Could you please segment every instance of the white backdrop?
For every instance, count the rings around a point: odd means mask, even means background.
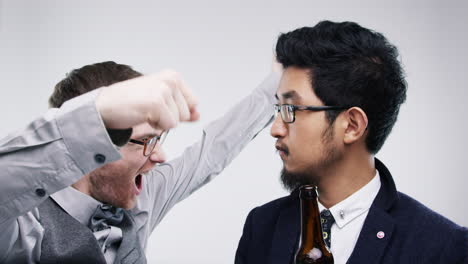
[[[165,144],[167,155],[175,158],[185,147],[199,138],[203,126],[220,115],[257,85],[269,71],[273,48],[278,34],[306,25],[311,26],[324,19],[339,21],[350,20],[383,33],[399,48],[406,71],[409,85],[408,100],[401,110],[399,121],[378,157],[386,163],[392,172],[399,189],[461,225],[468,226],[466,190],[468,185],[463,167],[468,161],[465,151],[468,146],[466,141],[467,83],[468,37],[466,31],[468,5],[466,1],[362,1],[358,4],[350,1],[95,1],[88,0],[71,1],[0,0],[0,89],[1,137],[21,127],[46,110],[48,98],[55,84],[70,70],[88,64],[108,60],[131,65],[137,70],[147,73],[170,67],[181,72],[199,97],[202,120],[195,124],[184,125],[173,131]],[[147,252],[149,263],[232,263],[246,215],[254,207],[285,195],[279,184],[280,159],[275,155],[274,142],[266,128],[217,179],[175,207],[157,228],[151,237]]]

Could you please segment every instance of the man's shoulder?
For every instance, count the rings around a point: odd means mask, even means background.
[[[294,199],[289,195],[274,200],[258,206],[254,208],[249,212],[248,219],[255,224],[259,221],[264,224],[269,223],[275,222],[283,210],[293,205],[292,200]]]
[[[401,218],[406,217],[409,222],[416,223],[420,226],[426,228],[429,226],[434,226],[434,228],[439,229],[453,228],[457,229],[461,227],[455,223],[447,218],[429,208],[420,202],[406,194],[398,192],[398,197],[397,201],[394,205],[390,210],[389,213],[397,219]]]
[[[386,211],[395,225],[392,238],[394,246],[390,248],[397,250],[403,248],[412,248],[412,251],[407,252],[393,251],[393,254],[402,254],[400,257],[404,258],[403,255],[407,257],[414,253],[428,261],[430,260],[435,263],[439,263],[439,259],[445,259],[450,260],[445,263],[454,263],[463,258],[468,236],[468,232],[466,228],[457,224],[445,217],[429,208],[413,198],[403,193],[398,192],[398,197],[391,207]]]
[[[273,238],[274,231],[278,226],[278,221],[282,219],[290,224],[291,216],[291,212],[299,212],[299,204],[294,196],[289,195],[289,196],[282,197],[259,206],[251,210],[248,216],[246,222],[247,227],[248,225],[254,234],[255,232],[255,237],[261,241],[271,241]],[[292,226],[293,225],[288,225],[288,228]],[[296,211],[295,205],[297,207]]]
[[[399,192],[397,201],[388,212],[393,218],[397,226],[398,231],[400,237],[405,239],[412,240],[427,241],[424,243],[436,244],[445,241],[456,241],[461,242],[468,236],[468,232],[466,228],[457,224],[445,217],[429,208],[420,202],[409,196],[403,193]],[[437,237],[436,241],[433,239]]]
[[[294,205],[294,201],[296,200],[294,194],[289,194],[291,195],[284,196],[259,206],[254,209],[257,214],[271,214],[278,213],[287,208]]]

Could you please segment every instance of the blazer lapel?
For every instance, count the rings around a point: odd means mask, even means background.
[[[394,231],[395,225],[395,221],[387,212],[399,197],[392,177],[389,171],[381,161],[375,158],[376,167],[380,174],[382,183],[381,188],[369,211],[368,215],[366,219],[353,252],[347,262],[348,264],[359,263],[380,263],[381,259]]]
[[[391,239],[394,230],[395,224],[392,217],[390,216],[384,211],[379,208],[371,208],[365,222],[355,247],[347,263],[349,264],[358,263],[380,263],[382,257],[383,257],[385,249]]]
[[[281,212],[275,227],[275,232],[273,238],[270,256],[268,263],[275,264],[286,264],[291,262],[296,250],[298,242],[300,231],[300,218],[299,203],[297,199],[293,199]]]

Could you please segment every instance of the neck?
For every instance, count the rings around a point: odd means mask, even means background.
[[[326,171],[321,175],[321,179],[318,184],[319,200],[326,208],[330,208],[348,197],[360,189],[372,180],[376,173],[373,155],[366,152],[356,153],[356,151],[347,154],[335,164],[334,164]]]

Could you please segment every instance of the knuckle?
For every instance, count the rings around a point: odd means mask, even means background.
[[[170,94],[171,94],[171,92],[172,88],[171,88],[170,84],[166,83],[167,82],[162,82],[159,87],[160,88],[158,92],[160,93],[158,97],[165,97]]]
[[[165,69],[162,74],[164,81],[175,88],[177,86],[181,84],[182,77],[180,73],[174,70],[170,69]]]
[[[168,76],[175,77],[176,77],[180,75],[177,71],[173,69],[168,68],[162,71]]]

